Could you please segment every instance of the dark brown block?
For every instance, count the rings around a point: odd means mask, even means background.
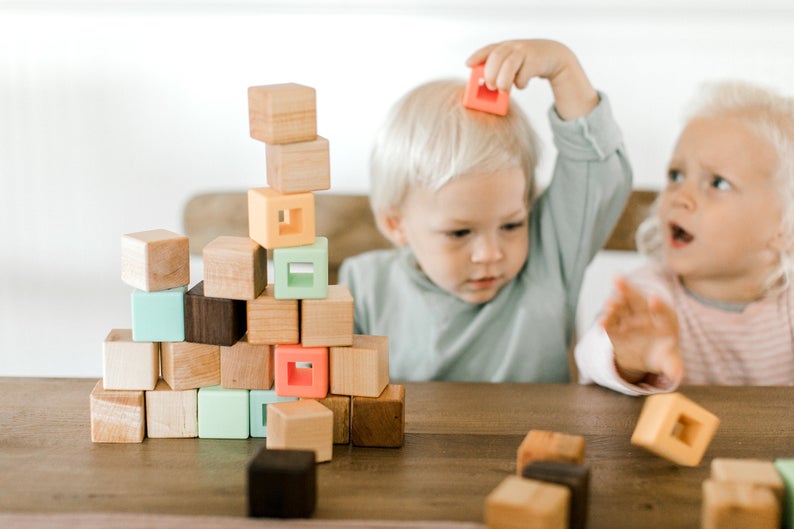
[[[566,486],[570,489],[571,495],[569,525],[570,529],[584,529],[587,523],[589,488],[589,466],[551,461],[532,461],[522,469],[522,477]]]
[[[247,473],[248,493],[248,515],[254,517],[302,518],[311,516],[315,509],[317,496],[315,454],[312,450],[287,450],[262,448],[249,464]]]
[[[403,442],[405,423],[405,386],[388,384],[379,397],[365,397],[353,396],[351,404],[351,441],[354,446],[377,447],[401,447]]]
[[[246,301],[205,297],[202,280],[187,292],[184,299],[185,335],[185,341],[189,342],[225,346],[234,345],[246,332]]]

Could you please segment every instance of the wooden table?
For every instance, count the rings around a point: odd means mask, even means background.
[[[643,401],[593,386],[466,383],[406,383],[406,442],[400,450],[335,446],[332,462],[318,465],[318,504],[314,520],[348,520],[341,526],[355,526],[349,520],[412,520],[445,521],[431,526],[476,527],[483,522],[483,498],[506,476],[515,471],[515,452],[521,440],[529,429],[544,429],[582,435],[587,439],[587,463],[592,467],[589,528],[699,528],[702,482],[709,474],[709,461],[715,457],[755,457],[769,460],[794,457],[794,387],[686,387],[680,391],[720,417],[721,424],[700,466],[693,468],[678,467],[629,443]],[[235,517],[242,528],[246,511],[245,469],[248,461],[264,444],[264,440],[146,439],[142,444],[120,445],[90,443],[88,396],[96,380],[0,378],[0,514],[0,527],[13,526],[12,520],[35,520],[44,513],[136,513]],[[19,518],[19,513],[39,513],[33,516]],[[397,524],[371,525],[386,527],[410,526]]]

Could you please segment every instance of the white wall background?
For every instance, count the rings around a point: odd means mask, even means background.
[[[506,38],[539,37],[562,40],[576,51],[595,85],[610,95],[635,168],[636,187],[659,188],[678,127],[681,108],[702,80],[730,77],[750,78],[794,93],[794,5],[788,0],[756,0],[750,8],[738,0],[507,0],[253,1],[12,1],[0,1],[0,367],[0,375],[41,376],[101,376],[101,342],[112,327],[130,327],[129,288],[120,281],[119,239],[122,233],[158,228],[182,232],[181,211],[191,195],[212,190],[242,190],[264,184],[264,146],[248,137],[247,86],[293,81],[317,88],[318,132],[331,142],[332,190],[367,192],[367,152],[374,132],[392,101],[414,85],[437,77],[466,77],[465,58],[479,46]],[[612,273],[635,266],[636,259],[603,256],[592,266],[583,298],[583,321],[589,320],[605,293]],[[535,122],[548,148],[541,171],[544,184],[553,158],[545,112],[551,101],[549,88],[538,81],[514,97]]]

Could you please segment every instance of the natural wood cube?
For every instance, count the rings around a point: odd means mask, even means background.
[[[214,239],[203,248],[202,254],[204,270],[204,295],[208,297],[238,300],[254,300],[265,288],[267,284],[267,258],[265,249],[254,241],[247,237],[220,236]]]
[[[102,380],[98,380],[90,395],[90,408],[91,440],[95,443],[138,443],[143,441],[145,432],[144,392],[135,390],[107,390],[103,387]]]
[[[523,468],[532,461],[554,461],[562,463],[584,464],[586,442],[583,436],[534,429],[529,431],[521,443],[517,451],[517,458],[516,471],[517,475],[521,475]]]
[[[189,242],[187,237],[162,229],[152,230],[127,234],[123,235],[121,241],[121,278],[123,282],[137,289],[149,292],[169,289],[180,286],[188,285],[190,281],[189,266]]]
[[[270,144],[276,144],[314,140],[317,134],[316,117],[316,92],[313,88],[293,83],[248,87],[250,136],[255,139]]]
[[[381,447],[401,447],[403,443],[405,424],[405,386],[389,384],[378,398],[353,396],[351,403],[351,441],[354,446]]]
[[[509,106],[509,92],[505,92],[497,90],[491,90],[484,84],[484,64],[480,64],[472,68],[469,80],[464,91],[463,104],[465,107],[490,113],[503,116],[507,114]]]
[[[335,394],[372,397],[376,397],[380,395],[389,382],[389,359],[388,336],[354,335],[351,347],[330,347],[330,391]]]
[[[334,427],[333,440],[334,444],[349,444],[350,440],[350,433],[351,397],[346,395],[337,395],[329,394],[324,398],[316,400],[325,406],[333,412],[334,422]]]
[[[315,237],[315,210],[314,195],[310,193],[283,194],[274,189],[267,187],[248,189],[249,237],[262,246],[268,249],[308,245],[314,243]]]
[[[316,507],[317,487],[315,456],[313,451],[262,448],[250,462],[247,469],[248,516],[256,517],[298,518],[311,516]]]
[[[322,299],[305,299],[301,301],[301,343],[305,346],[349,346],[353,344],[354,319],[354,300],[347,286],[343,285],[329,285],[326,298]]]
[[[568,519],[570,496],[569,488],[563,486],[509,475],[485,498],[484,518],[487,529],[568,529]]]
[[[324,347],[304,347],[299,344],[294,345],[278,344],[275,348],[274,356],[275,368],[275,377],[274,386],[277,395],[311,398],[323,398],[327,395],[329,386],[328,379],[328,349]]]
[[[315,451],[315,462],[331,461],[333,451],[333,412],[315,400],[306,399],[289,402],[282,402],[267,405],[267,414],[268,434],[266,442],[267,448],[272,449],[282,448],[289,449],[302,449]]]
[[[171,388],[175,390],[193,389],[220,384],[220,350],[219,346],[208,344],[202,344],[187,342],[170,342],[161,344],[161,354],[162,376]]]
[[[285,144],[266,144],[267,176],[267,185],[283,193],[298,193],[325,190],[330,189],[330,167],[329,144],[328,139],[318,136],[315,140]]]
[[[276,299],[274,293],[275,286],[271,284],[266,287],[265,291],[254,300],[247,302],[247,340],[253,344],[297,344],[299,340],[299,301],[292,299]]]
[[[198,435],[197,411],[198,407],[196,389],[182,390],[174,390],[161,378],[153,390],[145,391],[147,436],[151,438],[192,438]]]
[[[265,390],[269,389],[273,386],[274,378],[273,346],[264,344],[252,344],[247,341],[247,335],[231,346],[221,346],[220,353],[221,387],[230,388]]]
[[[585,529],[587,522],[588,514],[590,470],[587,465],[568,463],[562,463],[554,461],[532,461],[523,468],[521,477],[566,486],[570,491],[569,529]]]
[[[133,342],[131,329],[112,329],[103,342],[103,385],[104,389],[125,390],[150,390],[154,388],[159,378],[160,370],[160,362],[159,358],[160,344],[156,342]]]
[[[729,481],[717,481],[708,479],[703,482],[702,489],[703,500],[701,525],[701,529],[777,529],[781,527],[781,504],[769,488],[746,483]]]
[[[246,301],[216,298],[205,296],[204,281],[201,281],[188,291],[184,298],[184,313],[185,341],[195,343],[228,346],[235,344],[246,332]]]
[[[679,393],[653,394],[647,397],[631,439],[631,443],[644,448],[657,455],[677,464],[685,466],[698,466],[720,422],[717,417]]]
[[[775,495],[778,500],[782,502],[784,497],[785,485],[773,462],[757,459],[716,458],[711,461],[711,479],[715,481],[728,481],[740,483],[748,483],[769,488]]]

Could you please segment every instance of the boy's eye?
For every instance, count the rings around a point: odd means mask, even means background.
[[[668,181],[672,183],[677,183],[682,182],[684,178],[682,174],[678,170],[674,169],[670,169],[668,172]]]
[[[524,226],[525,223],[522,221],[520,222],[516,222],[508,223],[502,226],[502,229],[506,231],[513,231],[519,229]]]
[[[454,239],[458,239],[463,238],[470,234],[472,230],[466,229],[461,229],[457,230],[452,230],[445,232],[446,236]]]
[[[721,176],[715,175],[711,181],[711,187],[720,190],[729,190],[733,187],[731,183],[727,180]]]

